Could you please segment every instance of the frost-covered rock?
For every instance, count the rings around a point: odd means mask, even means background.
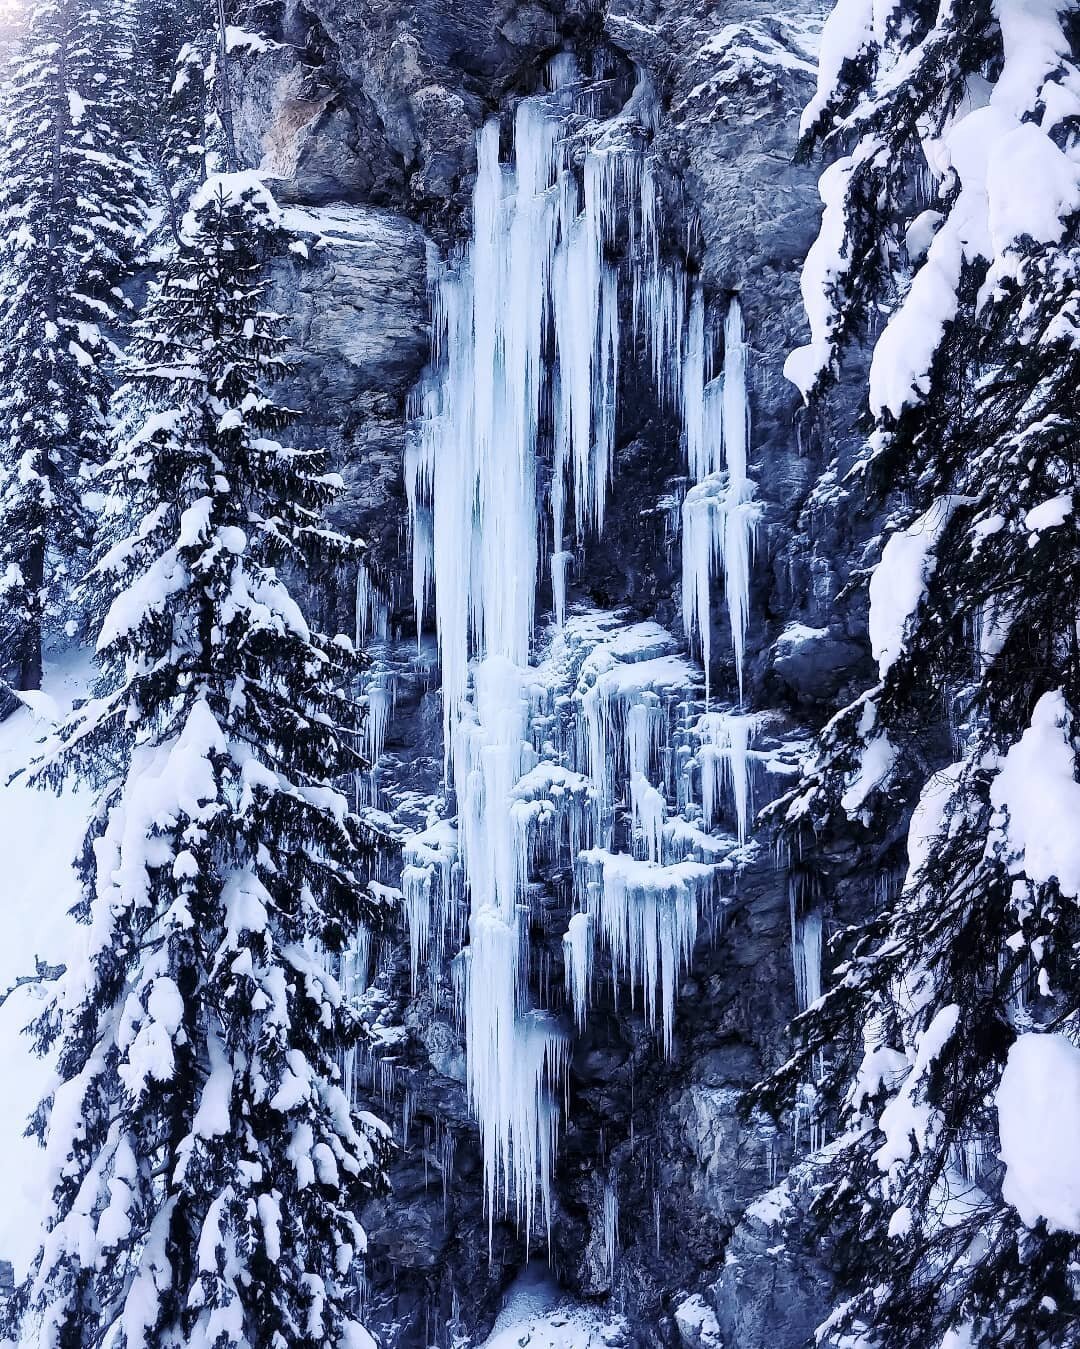
[[[693,1293],[676,1307],[674,1314],[675,1323],[684,1349],[722,1349],[722,1341],[719,1326],[715,1312],[702,1295]]]

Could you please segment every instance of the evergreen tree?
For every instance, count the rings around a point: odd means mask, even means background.
[[[879,681],[824,728],[813,764],[775,811],[791,848],[825,885],[854,833],[856,868],[888,868],[906,829],[907,874],[878,915],[839,939],[846,955],[825,998],[798,1021],[796,1055],[754,1098],[778,1107],[812,1082],[817,1113],[836,1138],[808,1167],[820,1239],[829,1241],[847,1293],[824,1338],[896,1349],[1077,1344],[1080,1321],[1080,1207],[1074,1198],[1080,1079],[1080,782],[1080,531],[1077,519],[1080,356],[1080,14],[1057,3],[894,4],[883,9],[841,0],[825,31],[819,93],[804,119],[807,149],[822,143],[834,156],[822,179],[823,224],[803,277],[813,341],[790,358],[789,373],[810,397],[825,397],[846,345],[867,341],[872,436],[849,476],[845,508],[889,513],[889,535],[869,579],[869,630]],[[878,335],[876,313],[883,305],[891,317]]]
[[[124,134],[130,123],[125,87],[131,49],[116,0],[99,8],[82,0],[40,0],[29,13],[12,61],[3,101],[4,136],[0,148],[0,522],[0,670],[28,689],[40,686],[42,631],[56,619],[64,594],[66,565],[85,538],[79,472],[84,464],[101,461],[106,434],[108,335],[124,305],[118,286],[130,267],[142,222],[139,181]]]
[[[102,694],[68,720],[37,771],[47,779],[105,780],[82,864],[88,959],[65,976],[55,1010],[41,1025],[43,1042],[58,1038],[60,1086],[41,1111],[53,1192],[42,1250],[17,1302],[25,1333],[39,1346],[363,1349],[371,1343],[356,1318],[356,1262],[365,1241],[355,1213],[380,1182],[389,1134],[377,1120],[354,1114],[340,1086],[339,1056],[361,1031],[329,968],[348,935],[380,913],[366,879],[377,841],[332,783],[360,764],[358,708],[349,691],[359,660],[349,640],[312,633],[278,568],[354,550],[323,524],[323,510],[341,486],[318,451],[284,449],[275,437],[292,418],[267,392],[282,369],[282,319],[264,309],[262,268],[275,231],[273,202],[248,175],[213,179],[194,197],[182,247],[152,295],[125,357],[116,446],[103,477],[116,502],[85,590],[106,611],[97,644],[105,675]]]
[[[203,0],[136,0],[136,26],[141,38],[135,54],[134,77],[138,93],[138,119],[136,137],[152,176],[154,199],[162,203],[174,242],[178,241],[185,199],[205,177],[207,37],[212,25],[209,5]]]

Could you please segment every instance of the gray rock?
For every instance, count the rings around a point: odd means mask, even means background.
[[[720,1328],[715,1312],[701,1294],[693,1294],[679,1304],[674,1313],[674,1319],[683,1349],[723,1349]]]
[[[423,231],[407,217],[375,208],[336,204],[329,206],[286,210],[285,223],[297,233],[297,252],[286,253],[275,263],[269,299],[291,321],[293,374],[285,386],[285,396],[305,412],[300,429],[305,442],[327,446],[346,480],[346,494],[336,509],[337,522],[377,547],[385,529],[395,537],[402,501],[401,474],[406,398],[428,356],[427,242]]]
[[[775,641],[771,654],[771,669],[796,700],[803,702],[825,702],[835,696],[843,682],[867,661],[866,643],[857,643],[832,633],[827,628],[812,628],[796,623],[788,626]]]

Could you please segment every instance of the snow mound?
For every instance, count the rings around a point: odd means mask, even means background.
[[[529,1349],[605,1349],[626,1343],[625,1323],[620,1318],[604,1318],[595,1310],[568,1297],[559,1287],[547,1268],[535,1261],[525,1268],[508,1290],[492,1331],[481,1349],[518,1349],[526,1344]]]
[[[1021,1035],[1012,1046],[996,1095],[1002,1160],[1006,1168],[1003,1195],[1029,1227],[1044,1218],[1049,1229],[1080,1233],[1080,1050],[1062,1034],[1030,1033]]]

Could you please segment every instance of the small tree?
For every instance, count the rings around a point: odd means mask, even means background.
[[[356,1262],[365,1245],[356,1210],[380,1183],[388,1133],[376,1119],[355,1115],[341,1089],[337,1056],[361,1032],[327,965],[359,922],[379,917],[366,877],[377,841],[332,783],[357,764],[358,709],[349,691],[359,658],[345,638],[328,640],[311,631],[277,568],[351,548],[323,524],[323,510],[340,486],[319,452],[285,449],[274,437],[292,418],[266,391],[282,369],[282,320],[263,308],[262,261],[274,234],[274,203],[244,175],[214,179],[197,194],[186,222],[184,244],[149,301],[125,360],[117,445],[102,477],[115,509],[85,590],[105,612],[98,641],[105,689],[65,725],[38,775],[105,780],[82,865],[89,954],[67,974],[44,1040],[59,1037],[59,1087],[40,1113],[53,1185],[43,1248],[18,1300],[24,1321],[39,1346],[243,1346],[337,1349],[370,1343],[357,1320]]]

